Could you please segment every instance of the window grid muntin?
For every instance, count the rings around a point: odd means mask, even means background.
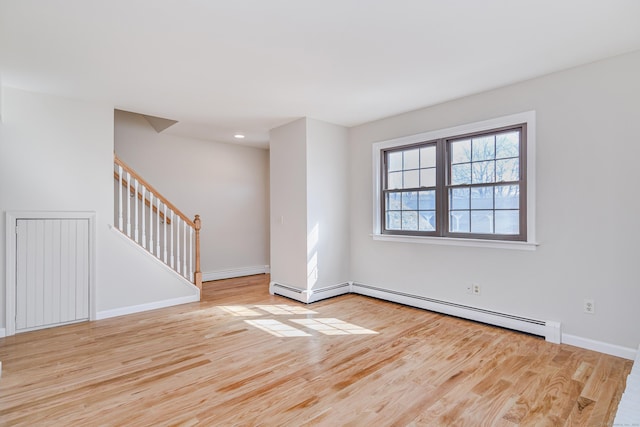
[[[383,211],[385,222],[385,230],[396,232],[399,231],[420,232],[432,234],[436,231],[437,222],[433,223],[433,230],[420,230],[420,225],[421,219],[428,221],[428,214],[432,215],[434,220],[437,220],[436,201],[437,197],[435,187],[430,188],[426,188],[394,190],[387,190],[383,191],[384,202]],[[390,214],[395,215],[400,214],[400,228],[391,228],[387,223]],[[416,213],[416,229],[404,228],[404,218],[410,218],[412,213]],[[415,208],[406,207],[404,202],[405,196],[408,198],[411,193],[415,193]],[[400,203],[399,208],[395,208],[395,205],[388,208],[390,197],[396,194],[400,195]],[[421,201],[421,193],[428,193],[433,191],[433,202]],[[424,213],[422,217],[420,213]],[[433,204],[433,209],[430,205]]]
[[[526,241],[526,164],[526,122],[518,125],[509,126],[478,132],[398,147],[382,151],[381,159],[382,165],[382,202],[380,207],[382,223],[381,232],[387,234],[427,235],[494,240],[507,240]],[[419,191],[422,190],[435,190],[435,231],[422,231],[395,229],[388,229],[387,224],[387,193],[401,191]],[[387,189],[388,174],[387,165],[387,156],[391,153],[403,152],[422,148],[429,146],[435,146],[436,167],[436,185],[428,187],[416,187],[397,189]],[[488,160],[478,159],[477,163],[484,161],[492,162],[494,166],[493,182],[450,185],[451,177],[451,142],[478,139],[491,136],[493,147],[493,156]],[[459,209],[449,209],[450,202],[449,193],[451,189],[460,188],[474,188],[476,187],[493,188],[492,195],[492,209],[471,209],[471,199],[468,210],[470,219],[473,212],[492,211],[492,233],[456,232],[449,231],[449,226],[451,211],[463,211]],[[518,208],[496,208],[495,188],[503,186],[518,186]],[[496,222],[497,212],[517,212],[519,234],[505,234],[497,233]],[[518,180],[498,181],[495,175],[498,161],[503,161],[517,159],[517,169]],[[519,135],[517,143],[517,155],[506,156],[499,153],[498,138],[511,134]],[[471,147],[471,160],[473,160],[473,147]],[[419,205],[415,212],[421,212]],[[469,231],[473,227],[470,222]],[[475,162],[469,161],[470,166]]]
[[[496,233],[496,212],[510,212],[517,211],[519,216],[520,210],[520,201],[521,197],[519,181],[512,181],[506,182],[502,181],[497,183],[485,184],[476,184],[468,186],[464,185],[448,186],[447,197],[447,202],[448,210],[447,215],[450,221],[452,213],[469,213],[469,231],[452,231],[450,222],[448,225],[448,233],[475,234],[484,234],[473,232],[473,212],[492,212],[491,228],[490,235],[509,236],[519,236],[520,224],[518,224],[518,233]],[[518,207],[496,207],[496,189],[500,187],[517,187]],[[474,207],[472,195],[474,189],[491,189],[491,207]],[[453,206],[451,194],[453,190],[459,190],[462,189],[469,189],[468,200],[467,207],[463,208]]]
[[[444,167],[446,171],[445,213],[443,214],[444,224],[442,236],[449,237],[472,238],[504,240],[517,240],[526,241],[526,123],[522,124],[446,138],[442,140],[446,148],[446,163]],[[469,202],[469,232],[450,231],[451,225],[451,212],[462,212],[462,209],[451,209],[449,196],[451,189],[469,188],[488,187],[506,186],[507,185],[518,186],[519,205],[518,209],[495,209],[495,189],[493,199],[493,218],[492,233],[476,233],[472,232],[471,216],[474,210],[471,206],[471,198]],[[496,162],[509,159],[518,159],[518,180],[499,181],[495,175],[496,169],[494,165],[494,181],[485,183],[474,183],[472,175],[470,184],[460,184],[452,185],[452,166],[466,163],[473,164],[474,156],[473,146],[471,146],[469,162],[453,162],[453,143],[481,138],[493,135],[493,158],[489,161]],[[518,225],[519,234],[496,234],[495,220],[497,212],[513,211],[517,210],[519,218]],[[497,145],[498,137],[514,133],[518,135],[518,156],[498,156],[498,150]],[[483,158],[478,160],[478,163],[488,161]],[[476,209],[476,211],[486,211],[490,209]]]
[[[382,176],[383,182],[381,210],[383,231],[393,234],[407,234],[434,235],[438,228],[437,202],[439,198],[437,194],[438,173],[439,167],[437,142],[431,141],[396,148],[384,151],[381,157],[383,172]],[[427,193],[433,191],[434,207],[429,209],[421,207],[420,193]],[[405,187],[404,173],[414,171],[418,172],[418,186]],[[417,151],[418,155],[417,167],[410,167],[405,170],[405,153]],[[421,172],[435,170],[435,185],[422,186],[423,177]],[[389,187],[390,175],[401,172],[403,177],[401,188]],[[388,209],[389,199],[392,194],[401,194],[401,200],[399,209]],[[416,193],[415,209],[406,208],[404,204],[404,194]],[[389,168],[392,156],[396,156],[402,154],[402,169]],[[404,218],[410,219],[414,212],[416,216],[416,227],[409,229],[404,228]],[[390,214],[400,216],[400,228],[392,228],[388,218]],[[432,224],[434,230],[420,230],[421,219]],[[423,162],[423,157],[429,152],[425,149],[432,151],[434,162]],[[432,216],[434,220],[433,224],[427,219]]]

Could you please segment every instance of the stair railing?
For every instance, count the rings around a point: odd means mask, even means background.
[[[190,219],[171,203],[129,166],[120,159],[114,155],[114,177],[116,181],[117,189],[115,193],[115,225],[120,231],[161,261],[202,290],[202,273],[200,269],[200,237],[201,221],[199,215],[195,215],[194,221]]]

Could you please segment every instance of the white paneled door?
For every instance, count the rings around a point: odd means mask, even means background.
[[[89,245],[90,239],[88,219],[81,218],[59,219],[41,219],[16,219],[16,270],[15,309],[15,332],[21,332],[89,319],[90,259]]]

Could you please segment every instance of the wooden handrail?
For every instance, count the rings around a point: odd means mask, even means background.
[[[190,226],[195,229],[196,228],[195,223],[170,202],[162,195],[152,186],[139,175],[130,167],[115,155],[114,156],[114,163],[115,163],[122,167],[130,174],[146,187],[148,191],[152,192],[160,201],[173,211],[180,217]]]
[[[154,212],[164,221],[170,225],[171,223],[171,218],[165,218],[164,213],[158,211],[158,208],[154,205],[152,207],[150,201],[145,197],[144,201],[145,205],[151,208],[153,212]],[[136,189],[133,185],[129,184],[125,178],[122,178],[122,184],[126,189],[128,186],[130,193],[135,193]],[[114,178],[118,181],[120,181],[120,176],[118,172],[114,171]],[[138,192],[138,199],[142,201],[142,193]]]
[[[130,167],[114,154],[114,163],[120,167],[118,171],[114,171],[114,178],[131,193],[137,193],[139,200],[144,199],[144,205],[148,206],[159,218],[165,222],[164,233],[165,242],[164,253],[164,263],[189,280],[186,261],[186,246],[184,248],[184,268],[180,270],[180,252],[178,240],[178,267],[174,269],[173,258],[173,228],[171,228],[171,263],[168,262],[166,237],[167,233],[166,225],[173,221],[160,211],[161,203],[167,208],[172,212],[171,219],[174,213],[185,222],[195,233],[195,260],[191,258],[193,254],[190,249],[189,263],[194,262],[194,270],[188,269],[193,275],[193,283],[202,292],[202,275],[200,263],[200,240],[201,220],[199,214],[192,220],[187,217]],[[157,206],[141,194],[137,185],[131,185],[134,179],[159,200]],[[132,237],[130,233],[130,202],[127,202],[127,236]],[[122,221],[122,200],[119,200],[119,229],[124,232]],[[160,253],[160,241],[156,240],[158,250],[154,253],[153,247],[149,248],[150,253],[162,260]],[[136,205],[136,216],[135,231],[133,239],[139,244],[137,222],[138,218]],[[187,246],[186,227],[182,234],[184,242]],[[128,180],[123,178],[121,171],[126,171]],[[143,219],[143,240],[144,238],[144,217]],[[179,235],[180,222],[177,222]],[[123,190],[119,188],[119,195]],[[153,242],[149,241],[150,247]],[[146,248],[144,242],[142,246]],[[190,244],[194,243],[191,239]],[[158,236],[160,232],[158,227]]]

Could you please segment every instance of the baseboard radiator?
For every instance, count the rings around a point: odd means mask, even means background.
[[[349,293],[351,292],[349,283],[344,283],[319,289],[303,290],[294,287],[272,282],[270,285],[270,293],[287,297],[307,304],[319,301],[325,299]]]
[[[523,332],[544,337],[547,342],[561,343],[561,322],[538,320],[479,308],[395,291],[357,283],[346,283],[320,289],[304,290],[276,283],[270,283],[270,293],[281,295],[305,303],[310,303],[335,296],[350,293],[362,295],[454,316]]]
[[[639,348],[631,371],[627,378],[625,390],[620,400],[614,422],[613,426],[636,426],[640,425],[640,348]]]

